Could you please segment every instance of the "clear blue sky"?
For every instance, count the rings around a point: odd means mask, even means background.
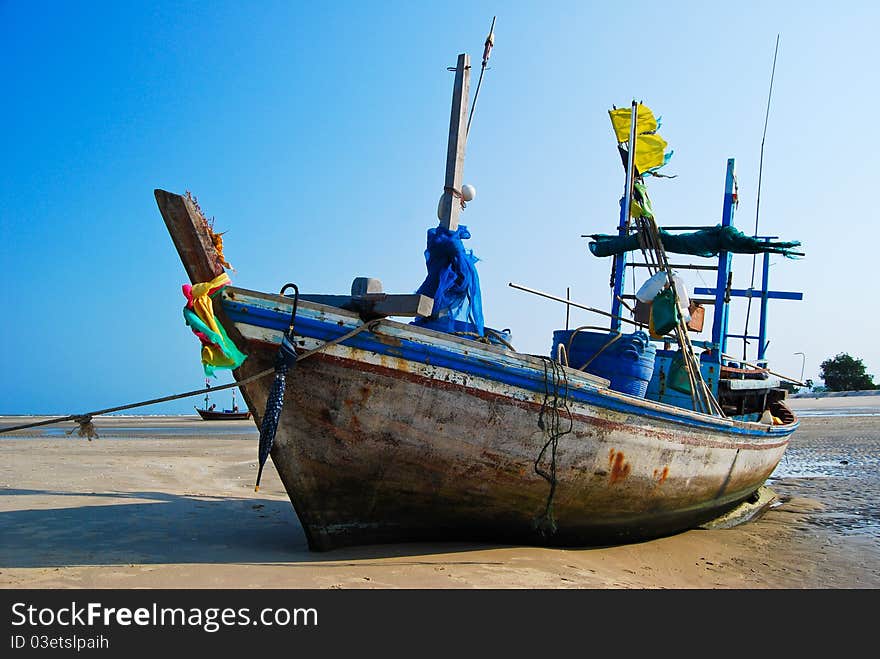
[[[524,352],[548,353],[552,331],[564,325],[564,307],[508,288],[509,280],[562,295],[605,309],[609,308],[608,260],[591,257],[580,234],[614,230],[623,178],[606,110],[640,98],[663,118],[662,133],[676,153],[666,171],[678,178],[649,182],[660,224],[713,224],[719,221],[726,159],[736,157],[741,200],[735,223],[748,233],[754,228],[760,146],[775,38],[781,39],[765,152],[760,231],[802,241],[808,257],[797,262],[773,257],[772,287],[805,292],[805,300],[771,305],[769,358],[774,369],[798,377],[805,352],[805,377],[816,378],[820,361],[843,351],[861,358],[880,382],[877,288],[875,173],[876,134],[871,119],[878,104],[875,33],[880,16],[878,3],[478,2],[49,2],[0,0],[0,67],[5,91],[0,110],[0,266],[4,287],[0,414],[65,414],[80,412],[197,388],[203,383],[198,346],[182,319],[184,273],[155,203],[152,189],[191,190],[225,235],[234,284],[272,292],[292,280],[305,292],[344,293],[359,274],[381,278],[388,292],[413,292],[423,280],[425,231],[436,224],[436,202],[442,190],[452,77],[446,69],[464,51],[478,64],[489,22],[497,14],[496,46],[481,93],[467,149],[465,180],[477,187],[477,197],[463,213],[479,263],[488,325],[512,330],[515,345]],[[734,286],[748,287],[752,258],[734,259]],[[191,411],[198,398],[142,410],[148,414]],[[571,322],[597,325],[601,318],[578,311]]]

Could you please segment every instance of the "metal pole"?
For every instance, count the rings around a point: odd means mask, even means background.
[[[619,223],[618,232],[620,236],[627,236],[630,219],[634,168],[635,137],[637,124],[638,104],[633,99],[631,113],[631,122],[628,149],[628,156],[625,185],[625,190]],[[623,294],[627,256],[625,252],[614,257],[614,283],[611,314],[612,318],[611,331],[620,331],[621,304],[619,299]]]
[[[776,372],[752,362],[747,361],[743,359],[726,354],[720,355],[725,359],[727,359],[761,370],[765,371],[770,374],[775,375],[786,380],[802,386],[807,386],[801,381],[799,381],[789,376]]]
[[[802,357],[802,365],[800,377],[801,382],[803,382],[804,371],[805,365],[805,354],[802,352],[796,352],[795,355],[801,355]]]
[[[624,215],[623,219],[626,226],[628,226],[631,213],[632,191],[634,178],[633,174],[636,130],[637,124],[638,104],[633,99],[631,113],[631,123],[628,147],[628,161],[626,174],[624,208]]]
[[[529,288],[512,282],[508,282],[510,287],[530,293],[556,301],[581,309],[593,312],[607,317],[611,317],[610,313],[591,307],[580,304],[571,300],[567,300],[538,290]],[[639,327],[639,323],[626,318],[617,317],[619,321],[628,323]]]
[[[567,330],[569,329],[570,313],[570,304],[566,303],[566,314],[565,329]],[[566,300],[570,300],[570,287],[566,287]]]
[[[767,309],[768,303],[770,254],[765,252],[763,260],[761,297],[759,325],[759,335],[758,356],[757,360],[759,363],[766,362],[765,357],[767,343],[766,339],[767,333]],[[764,241],[770,242],[769,238]]]
[[[470,111],[468,119],[465,133],[468,134],[479,94],[484,73],[487,67],[488,62],[494,42],[494,27],[496,19],[494,15],[489,33],[484,45],[484,50],[480,74]]]
[[[718,346],[719,354],[727,351],[728,305],[725,301],[725,296],[731,264],[731,253],[723,251],[718,254],[718,265],[715,292],[716,298],[712,330],[712,342]],[[735,160],[731,158],[727,162],[726,178],[722,214],[722,226],[729,226],[733,225],[736,189]]]

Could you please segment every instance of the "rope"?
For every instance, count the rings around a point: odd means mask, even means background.
[[[588,366],[604,351],[623,336],[622,334],[618,333],[608,341],[591,357],[577,370],[585,371]]]
[[[459,200],[460,205],[462,209],[465,209],[467,205],[462,195],[461,191],[453,187],[448,186],[444,186],[444,192],[448,192],[452,194],[452,195]]]
[[[553,511],[553,502],[557,484],[557,452],[559,439],[573,430],[573,420],[567,404],[568,392],[567,378],[564,367],[551,359],[543,357],[545,393],[538,419],[538,426],[548,437],[534,463],[535,472],[550,483],[550,487],[544,512],[535,520],[534,525],[537,531],[543,536],[555,534],[557,528]],[[549,472],[544,470],[540,464],[549,448],[550,452],[550,465]],[[560,409],[564,410],[568,417],[568,428],[562,431]],[[563,386],[560,396],[560,381]],[[548,363],[552,369],[548,374]]]
[[[666,272],[668,285],[672,288],[676,306],[680,309],[679,319],[675,329],[676,339],[682,351],[683,362],[691,385],[691,394],[694,405],[694,410],[698,412],[702,410],[708,414],[716,414],[722,417],[726,416],[720,405],[706,384],[702,375],[700,363],[696,357],[681,310],[680,300],[672,280],[672,271],[668,261],[656,223],[653,216],[639,218],[640,228],[645,234],[646,241],[649,245],[658,265],[658,269]]]
[[[91,421],[93,417],[86,415],[74,418],[74,420],[79,424],[78,428],[74,428],[67,432],[68,437],[75,431],[78,431],[78,437],[87,437],[89,442],[94,438],[98,438],[97,431]]]
[[[98,437],[91,422],[92,417],[180,399],[228,389],[235,387],[240,387],[275,373],[274,366],[242,380],[215,387],[209,387],[139,402],[95,411],[84,414],[69,415],[64,417],[15,426],[0,428],[0,433],[9,432],[70,421],[74,421],[80,424],[79,436]],[[306,359],[317,353],[346,340],[363,331],[372,331],[381,321],[377,320],[370,323],[363,324],[351,331],[335,339],[329,341],[299,356],[298,360]],[[91,434],[88,433],[91,426]]]
[[[477,85],[476,90],[470,111],[466,127],[466,137],[469,133],[470,127],[479,95],[484,73],[487,68],[487,64],[491,54],[491,51],[494,45],[494,27],[496,17],[493,16],[489,34],[484,44],[484,49],[480,74]]]
[[[574,330],[569,338],[565,347],[567,354],[571,354],[571,347],[577,334],[582,331],[587,330],[594,330],[607,331],[611,334],[612,330],[606,330],[606,328],[597,326],[580,326]],[[614,341],[621,336],[620,332],[616,332],[617,336],[599,350],[600,352],[609,346]],[[583,370],[592,360],[591,360],[576,370]],[[598,355],[597,352],[594,357]]]
[[[557,347],[557,353],[556,360],[561,364],[565,366],[569,366],[568,357],[565,347],[562,343],[559,343]]]
[[[475,341],[489,345],[493,345],[488,336],[484,336],[474,332],[458,331],[453,333],[453,335],[460,336],[466,336],[475,337]],[[485,328],[486,335],[490,334],[500,343],[510,350],[516,352],[516,349],[498,333],[488,328]]]

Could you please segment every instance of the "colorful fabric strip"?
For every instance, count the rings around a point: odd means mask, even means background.
[[[201,358],[206,376],[213,376],[217,368],[235,369],[247,358],[244,353],[240,352],[216,318],[213,309],[212,295],[214,296],[231,283],[227,274],[223,273],[209,282],[192,285],[186,284],[182,286],[183,294],[188,299],[183,311],[185,320],[202,344]]]

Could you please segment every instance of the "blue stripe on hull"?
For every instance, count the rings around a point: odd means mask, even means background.
[[[374,334],[364,332],[346,341],[346,346],[388,356],[444,368],[542,394],[546,391],[546,381],[543,371],[506,365],[438,347],[395,337],[393,345],[376,339]],[[569,387],[569,400],[620,412],[711,431],[750,437],[780,439],[792,433],[798,425],[755,429],[734,425],[727,422],[714,422],[708,417],[704,420],[630,403],[616,396],[608,396],[584,383],[578,383],[578,387]],[[223,307],[230,319],[234,322],[285,332],[289,323],[289,314],[223,298]],[[296,319],[296,334],[321,341],[330,341],[350,331],[351,327],[299,315]]]

